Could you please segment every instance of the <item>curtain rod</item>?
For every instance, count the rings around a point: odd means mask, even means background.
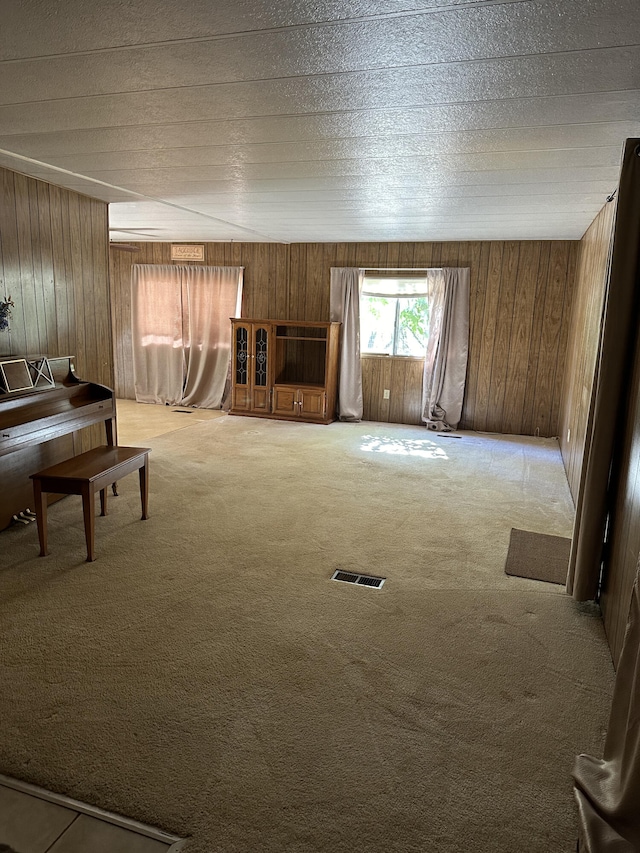
[[[419,267],[401,268],[393,267],[389,267],[385,268],[359,268],[366,272],[397,272],[412,271],[416,272],[427,271],[440,271],[445,268],[439,267],[423,268]]]

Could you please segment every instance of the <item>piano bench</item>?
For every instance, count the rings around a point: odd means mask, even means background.
[[[135,470],[139,470],[140,488],[143,520],[148,518],[148,455],[151,448],[112,446],[100,446],[59,463],[30,476],[33,481],[35,507],[41,556],[47,556],[47,506],[46,493],[82,495],[85,533],[88,562],[95,561],[95,492],[100,491],[101,515],[107,515],[107,487]]]

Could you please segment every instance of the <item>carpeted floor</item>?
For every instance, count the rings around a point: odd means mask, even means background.
[[[106,518],[97,518],[97,561],[86,565],[80,500],[70,498],[50,508],[50,557],[39,559],[35,525],[0,533],[0,771],[192,838],[191,853],[413,853],[495,853],[572,851],[576,834],[570,775],[575,753],[599,753],[610,702],[613,672],[599,616],[574,604],[559,587],[503,574],[511,527],[569,536],[572,506],[555,441],[470,434],[444,439],[418,428],[372,424],[320,426],[222,416],[151,440],[151,518],[140,523],[137,478],[125,478]],[[329,581],[336,567],[388,577],[381,591]]]

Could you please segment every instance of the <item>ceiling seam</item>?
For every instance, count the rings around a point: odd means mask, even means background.
[[[322,110],[314,112],[296,113],[267,113],[228,117],[221,119],[206,118],[171,122],[164,121],[155,123],[114,125],[93,125],[89,127],[73,127],[51,131],[19,131],[14,133],[3,131],[2,138],[21,136],[92,132],[152,127],[181,126],[188,124],[198,124],[236,122],[247,122],[274,119],[297,118],[350,115],[372,114],[396,111],[400,113],[435,110],[444,108],[481,107],[488,104],[509,104],[513,102],[582,98],[587,99],[591,96],[624,95],[640,92],[640,87],[630,89],[599,90],[595,92],[582,92],[534,95],[523,95],[506,98],[487,98],[471,101],[448,101],[430,102],[390,108],[387,106],[354,108],[347,110]],[[0,113],[5,105],[0,104]]]
[[[504,169],[499,168],[463,169],[457,169],[448,174],[448,178],[457,175],[471,175],[479,173],[502,174],[506,172],[518,173],[523,171],[528,173],[545,172],[566,172],[567,166],[540,166],[538,167],[523,167]],[[281,182],[288,180],[343,179],[367,177],[374,177],[378,180],[386,177],[396,179],[406,177],[415,177],[415,172],[404,172],[392,174],[371,176],[354,173],[342,175],[338,174],[319,176],[303,176],[296,178],[288,178],[248,179],[253,181],[264,180],[276,180]],[[592,165],[588,166],[574,167],[583,172],[596,169],[600,170],[605,169],[616,174],[617,166],[608,166]],[[193,183],[201,185],[207,183],[206,179],[185,179],[178,181],[179,185]],[[86,180],[104,184],[114,189],[121,188],[96,179],[86,178]],[[135,194],[145,195],[140,191],[126,191]],[[392,184],[384,184],[384,188],[395,186]],[[210,181],[226,180],[214,178]],[[79,173],[76,177],[84,179]],[[599,180],[606,180],[604,177]]]
[[[131,172],[137,174],[152,172],[174,171],[181,169],[240,169],[251,166],[276,166],[281,167],[299,165],[361,162],[372,163],[385,162],[390,159],[389,155],[376,156],[328,157],[308,159],[268,161],[247,161],[220,163],[201,163],[194,165],[176,165],[123,168],[99,168],[92,170],[100,174]],[[442,153],[431,154],[427,153],[410,153],[393,156],[393,161],[428,161],[432,162],[456,159],[467,157],[496,156],[516,153],[524,155],[537,153],[544,154],[550,151],[571,153],[581,151],[621,151],[621,147],[611,145],[602,146],[578,146],[563,148],[503,150],[498,151],[492,150],[485,151]],[[45,165],[44,161],[37,161]]]
[[[604,145],[548,146],[536,148],[509,148],[473,150],[463,149],[452,151],[414,152],[375,155],[361,155],[334,157],[316,157],[308,159],[264,160],[248,160],[244,159],[236,161],[189,164],[173,164],[124,168],[93,168],[101,173],[110,172],[141,172],[170,170],[192,168],[216,168],[220,167],[233,168],[248,166],[273,166],[313,163],[354,162],[376,162],[389,159],[392,155],[394,160],[403,159],[422,159],[453,158],[488,155],[492,156],[511,155],[543,154],[553,152],[596,151],[618,150],[619,145],[612,143]],[[71,156],[75,161],[80,157],[100,157],[101,153],[77,153]],[[108,155],[112,153],[121,154],[143,153],[148,150],[157,151],[157,149],[144,149],[140,151],[132,151],[102,152]],[[178,150],[189,151],[193,149],[168,148],[159,150],[166,152]],[[239,148],[243,146],[214,146]],[[357,142],[358,137],[351,140]],[[59,157],[55,154],[48,156]]]
[[[310,22],[259,29],[244,30],[201,36],[187,37],[180,39],[161,40],[154,42],[142,42],[76,51],[0,59],[0,65],[35,61],[45,61],[53,59],[99,55],[104,53],[151,49],[155,47],[165,47],[213,42],[227,39],[232,40],[250,37],[314,29],[347,26],[370,22],[384,22],[389,20],[443,14],[487,7],[532,4],[535,0],[477,0],[477,2],[462,5],[449,3],[444,5],[427,9],[410,9],[373,15],[357,16],[349,18]]]
[[[509,198],[517,198],[516,194],[493,194],[469,196],[465,195],[444,195],[440,193],[438,197],[439,202],[453,200],[457,201],[461,199],[470,202],[477,200],[490,200]],[[533,197],[542,199],[569,196],[581,197],[587,195],[601,195],[596,191],[573,192],[562,190],[552,193],[537,193]],[[432,193],[422,196],[418,196],[414,194],[405,196],[395,195],[393,201],[411,201],[417,203],[425,203],[432,199]],[[322,200],[310,200],[305,203],[308,205],[323,205],[329,202],[349,202],[351,193],[348,198],[341,198]],[[269,205],[286,205],[289,200],[276,200],[262,201],[256,200],[250,203],[254,206]],[[356,195],[357,201],[385,204],[384,200],[379,202],[379,197],[361,197]],[[199,207],[217,206],[218,202],[198,201]],[[531,184],[518,186],[536,186]],[[219,203],[224,205],[224,200]],[[249,194],[241,194],[245,197]]]
[[[578,122],[554,125],[541,125],[495,126],[490,128],[443,130],[416,132],[377,134],[364,134],[356,136],[326,136],[319,138],[308,137],[292,140],[280,140],[207,143],[206,145],[169,145],[161,147],[124,148],[82,151],[77,150],[71,155],[61,155],[57,152],[39,152],[38,157],[53,156],[87,157],[108,154],[133,154],[150,152],[195,151],[228,148],[245,148],[288,145],[288,146],[321,145],[339,142],[358,142],[362,140],[415,139],[419,140],[434,137],[458,136],[464,134],[472,135],[491,134],[496,132],[529,130],[534,131],[541,131],[572,127],[590,127],[637,124],[640,130],[640,119],[635,122],[631,120],[623,120],[591,122]],[[543,149],[492,149],[491,153],[519,151],[554,150],[565,150],[554,148],[550,150],[548,146]],[[605,147],[611,146],[581,145],[580,148]],[[0,136],[0,143],[4,137]],[[569,150],[574,150],[572,145]]]
[[[620,46],[585,48],[568,51],[551,51],[526,54],[510,54],[499,56],[426,63],[417,63],[402,65],[384,65],[340,71],[331,71],[244,79],[240,80],[229,80],[152,88],[113,91],[101,93],[77,95],[43,99],[1,103],[0,108],[76,101],[132,95],[146,95],[169,92],[182,92],[186,90],[212,89],[223,86],[231,87],[298,80],[324,79],[328,77],[337,78],[375,73],[380,71],[391,72],[431,68],[440,68],[444,70],[449,67],[463,65],[473,66],[483,63],[515,62],[533,58],[542,58],[581,55],[588,53],[603,53],[609,51],[624,51],[640,47],[639,43]]]

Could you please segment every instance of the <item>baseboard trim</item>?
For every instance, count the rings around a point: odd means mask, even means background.
[[[73,810],[86,815],[137,833],[145,836],[172,845],[168,848],[167,853],[178,853],[188,841],[175,835],[118,814],[112,813],[61,794],[56,793],[24,781],[12,778],[0,773],[0,785]]]

